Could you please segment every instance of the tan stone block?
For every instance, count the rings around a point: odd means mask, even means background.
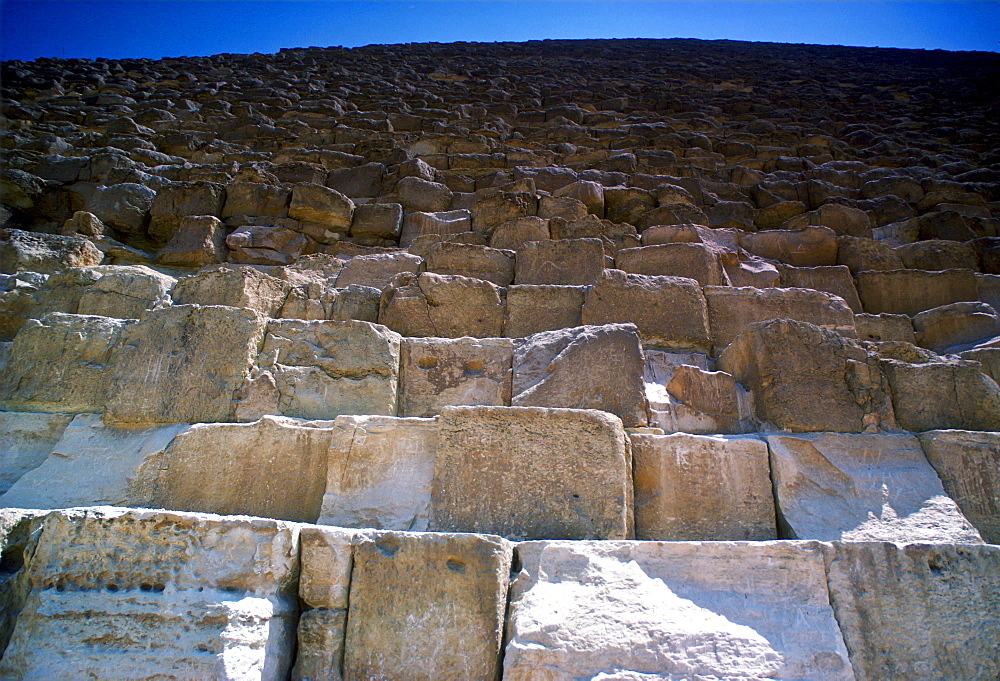
[[[513,548],[506,540],[486,535],[380,533],[359,538],[355,551],[344,661],[344,680],[383,678],[427,679],[491,679],[498,678],[506,598]]]
[[[975,274],[968,270],[947,270],[930,272],[917,270],[894,270],[890,271],[861,271],[856,274],[857,289],[865,312],[874,314],[885,313],[914,315],[920,312],[951,303],[979,300]]]
[[[772,260],[777,260],[786,264],[801,267],[836,265],[838,245],[836,232],[827,227],[810,226],[795,230],[766,229],[766,231],[740,234],[740,246],[755,255]]]
[[[246,182],[235,182],[226,185],[226,200],[220,217],[224,219],[235,216],[261,216],[284,217],[288,216],[291,190],[285,187]]]
[[[295,663],[291,673],[291,681],[311,681],[315,679],[322,679],[326,681],[341,681],[343,677],[341,673],[347,625],[347,609],[335,610],[318,608],[304,611],[299,617],[297,630]]]
[[[176,231],[165,246],[156,254],[156,262],[160,264],[187,267],[195,267],[224,262],[228,254],[226,243],[226,230],[224,224],[217,218],[211,215],[181,216]]]
[[[59,442],[66,428],[74,417],[70,414],[21,412],[0,412],[0,495],[5,494],[20,477],[41,465]]]
[[[82,315],[98,315],[126,319],[137,319],[145,310],[170,304],[171,298],[168,294],[177,281],[174,277],[168,276],[144,266],[135,265],[101,266],[101,277],[80,296],[76,312]]]
[[[514,219],[497,226],[490,237],[489,244],[492,248],[512,250],[518,251],[530,242],[550,239],[549,220],[534,216],[529,216]]]
[[[851,652],[851,661],[857,681],[873,681],[885,679],[990,679],[1000,674],[1000,555],[1000,546],[961,546],[919,543],[911,544],[839,542],[825,548],[830,596],[843,636]]]
[[[442,413],[432,496],[432,517],[430,529],[437,531],[490,532],[514,539],[532,538],[623,539],[631,534],[631,462],[620,419],[598,411],[528,407],[448,407]],[[545,514],[538,513],[539,503],[545,503]]]
[[[287,213],[290,218],[322,226],[333,231],[348,232],[351,226],[354,209],[354,203],[350,198],[331,188],[313,183],[300,183],[292,186],[290,202]]]
[[[777,538],[766,443],[758,439],[720,436],[705,436],[676,433],[667,435],[630,434],[634,461],[636,538],[646,540],[700,540],[713,541],[764,540]]]
[[[456,275],[442,275],[426,272],[419,275],[400,274],[384,292],[380,303],[379,322],[404,336],[415,337],[500,337],[503,329],[504,305],[500,289],[490,282]]]
[[[731,375],[721,371],[712,372],[688,365],[681,365],[666,386],[667,392],[677,400],[700,411],[736,419],[741,418],[740,400],[738,396],[738,386]]]
[[[916,341],[912,322],[909,316],[885,313],[876,315],[864,313],[854,315],[858,340],[866,341],[900,341],[915,344]]]
[[[427,213],[418,211],[406,213],[403,219],[400,238],[400,246],[405,247],[411,245],[415,239],[421,236],[430,234],[448,236],[471,231],[471,213],[467,210],[449,211]]]
[[[912,319],[918,344],[937,353],[950,354],[957,350],[966,349],[1000,336],[1000,321],[994,308],[982,302],[961,302],[942,306],[916,314]]]
[[[604,268],[605,258],[603,243],[598,239],[568,239],[535,241],[526,243],[517,251],[516,284],[590,285],[594,283]]]
[[[249,266],[226,265],[181,278],[173,288],[172,297],[175,304],[179,305],[226,306],[252,309],[268,317],[277,316],[291,288],[287,282],[278,279]]]
[[[385,289],[396,275],[402,272],[417,273],[422,269],[423,259],[417,256],[403,252],[382,253],[356,256],[348,260],[337,278],[337,288],[345,288],[352,285],[358,285],[376,288],[380,290]]]
[[[819,433],[808,435],[767,435],[781,535],[796,539],[863,541],[982,543],[980,535],[963,515],[955,502],[946,495],[938,477],[926,459],[916,438],[912,435]]]
[[[393,530],[426,531],[428,524],[432,484],[438,439],[438,427],[434,419],[376,416],[341,416],[336,419],[326,469],[326,483],[319,524]]]
[[[811,289],[827,293],[842,298],[855,314],[861,313],[862,308],[851,272],[845,265],[837,265],[817,267],[795,267],[788,265],[780,265],[780,287],[785,288],[796,288]]]
[[[701,286],[713,286],[725,284],[718,256],[712,248],[702,243],[689,243],[679,242],[665,244],[622,249],[615,255],[615,267],[628,273],[657,276],[675,276],[695,279]]]
[[[506,286],[514,280],[515,266],[515,252],[471,244],[444,242],[440,242],[431,246],[426,265],[427,271],[448,275],[459,275],[489,281],[498,286]]]
[[[828,597],[820,543],[763,542],[759,543],[643,542],[530,542],[517,545],[522,569],[512,585],[504,663],[505,681],[530,681],[555,678],[709,678],[853,680],[851,663]]]
[[[254,310],[219,306],[179,305],[148,312],[129,329],[128,336],[114,354],[112,374],[107,400],[106,422],[122,424],[142,424],[221,421],[232,419],[234,392],[246,379],[264,333],[267,320]]]
[[[1000,389],[995,381],[982,373],[979,362],[948,357],[920,363],[888,359],[881,360],[880,364],[890,390],[896,417],[901,428],[915,432],[939,429],[951,429],[1000,431]]]
[[[470,406],[474,405],[509,406],[511,397],[512,362],[513,344],[509,339],[494,338],[480,339],[468,338],[450,339],[428,338],[403,338],[400,371],[400,412],[402,416],[426,417],[438,414],[444,406]]]
[[[13,342],[8,363],[0,377],[0,404],[5,410],[47,412],[103,412],[106,406],[108,389],[112,379],[114,353],[126,337],[134,322],[97,316],[48,313],[39,320],[27,320]]]
[[[581,286],[532,285],[513,285],[507,288],[504,335],[510,338],[522,338],[538,332],[580,326],[583,302],[588,288]]]

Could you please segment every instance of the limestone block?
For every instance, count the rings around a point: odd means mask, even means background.
[[[0,229],[0,273],[12,273],[23,271],[50,273],[69,267],[86,267],[100,264],[105,255],[90,241],[82,237],[44,234],[13,229]]]
[[[956,241],[950,241],[938,239],[928,239],[898,246],[894,250],[903,263],[903,267],[907,269],[931,271],[936,271],[948,269],[968,269],[974,271],[978,269],[978,260],[975,250],[972,245]]]
[[[224,219],[235,216],[258,216],[285,217],[289,215],[289,202],[291,195],[291,190],[285,187],[246,182],[235,182],[226,185],[226,200],[220,217]]]
[[[799,229],[812,225],[829,227],[839,235],[851,235],[857,237],[871,238],[872,220],[866,212],[856,207],[833,203],[824,203],[815,210],[800,214],[791,218],[781,226],[786,229]]]
[[[856,274],[857,289],[865,312],[876,314],[883,313],[914,315],[920,312],[951,303],[979,300],[975,274],[968,270],[925,271],[900,269],[888,271],[861,271]]]
[[[997,383],[980,371],[979,362],[949,358],[919,363],[913,363],[892,359],[881,360],[881,366],[890,388],[895,412],[900,427],[913,432],[941,429],[953,429],[1000,431],[1000,390]]]
[[[435,456],[437,451],[438,429],[434,419],[382,416],[340,416],[335,422],[326,470],[327,476],[319,524],[393,530],[426,531],[428,524]]]
[[[114,354],[112,376],[108,390],[106,421],[123,425],[190,422],[210,422],[230,420],[233,415],[233,394],[246,378],[264,335],[266,319],[254,310],[219,306],[178,305],[144,313],[143,317],[129,329],[128,336]]]
[[[529,242],[550,240],[550,221],[534,216],[528,216],[514,219],[497,226],[490,238],[489,245],[493,248],[514,250],[519,251]]]
[[[400,386],[399,411],[402,416],[427,417],[437,415],[444,406],[509,406],[511,401],[512,362],[513,342],[505,338],[464,338],[452,339],[430,338],[404,338],[402,344],[400,371]]]
[[[986,346],[964,351],[959,353],[959,357],[963,359],[972,360],[980,363],[980,370],[982,373],[996,381],[1000,380],[1000,347]]]
[[[584,326],[538,333],[528,337],[518,344],[513,353],[513,382],[511,404],[515,406],[554,407],[601,410],[618,416],[626,427],[645,425],[647,420],[643,380],[644,361],[639,333],[633,324],[611,324],[602,326]]]
[[[77,308],[77,313],[83,315],[99,315],[127,319],[138,318],[144,310],[169,304],[170,300],[168,293],[176,283],[177,279],[140,265],[102,266],[102,276],[81,295]]]
[[[350,198],[331,188],[313,183],[299,183],[292,187],[288,214],[290,218],[322,226],[331,231],[348,232],[351,227],[354,208],[354,203]]]
[[[707,307],[701,288],[695,280],[681,277],[652,276],[628,274],[619,270],[606,269],[592,288],[588,291],[582,311],[582,322],[586,325],[599,325],[617,323],[632,323],[639,329],[645,344],[682,349],[706,349],[711,345]]]
[[[930,349],[938,353],[944,353],[957,346],[961,349],[970,348],[978,343],[1000,336],[1000,321],[994,308],[982,302],[961,302],[942,306],[925,311],[913,316],[913,326],[920,346]]]
[[[410,245],[419,236],[430,234],[435,234],[447,236],[471,231],[471,213],[467,210],[432,212],[431,213],[416,211],[406,213],[403,219],[400,238],[400,246],[405,247]]]
[[[814,679],[818,681],[852,681],[851,661],[829,603],[821,545],[816,543],[542,542],[529,542],[517,546],[522,568],[512,585],[504,659],[504,680],[513,681],[554,678],[577,679]]]
[[[588,207],[581,200],[571,197],[542,196],[539,201],[538,216],[544,219],[559,218],[570,220],[582,218],[588,214]]]
[[[85,210],[93,214],[106,225],[125,235],[143,237],[150,218],[150,210],[156,193],[153,189],[137,183],[121,183],[97,187],[87,202]]]
[[[342,677],[341,672],[343,660],[347,621],[347,609],[336,609],[314,608],[300,613],[296,635],[296,648],[295,663],[291,673],[291,681],[310,681],[314,679],[323,679],[331,681],[341,681]]]
[[[31,588],[0,666],[0,676],[25,679],[114,678],[284,679],[291,665],[298,608],[294,591],[298,569],[298,527],[266,519],[232,518],[160,511],[95,508],[66,510],[46,516],[35,550],[25,565]]]
[[[758,418],[779,428],[798,432],[817,431],[860,432],[874,427],[895,428],[893,408],[888,396],[889,386],[880,371],[879,362],[868,354],[861,345],[832,331],[803,322],[779,319],[752,324],[738,336],[719,357],[717,368],[730,374],[753,393],[755,413]]]
[[[352,198],[377,197],[381,192],[382,185],[386,174],[386,167],[383,163],[374,162],[355,166],[331,168],[327,176],[326,185]],[[352,164],[356,161],[363,160],[356,156],[352,156],[350,160]]]
[[[354,558],[344,660],[344,680],[383,678],[430,679],[498,679],[506,599],[513,549],[510,543],[498,537],[485,535],[380,533],[358,537]]]
[[[448,275],[459,275],[489,281],[499,286],[506,286],[514,280],[515,268],[515,252],[471,244],[444,242],[431,245],[427,260],[427,271]]]
[[[908,679],[927,681],[938,679],[991,679],[1000,674],[1000,555],[1000,547],[911,544],[837,542],[826,550],[830,596],[846,643],[857,680]]]
[[[27,320],[13,342],[8,363],[0,377],[0,405],[6,410],[48,412],[104,412],[106,405],[106,398],[114,367],[113,354],[126,337],[134,322],[97,316],[48,313],[39,320]]]
[[[181,278],[173,288],[172,297],[176,305],[226,306],[244,308],[248,308],[268,317],[277,316],[291,288],[287,283],[251,267],[226,265]]]
[[[692,365],[682,365],[677,368],[672,377],[663,387],[667,397],[651,389],[660,385],[653,386],[647,381],[646,390],[650,400],[650,409],[670,413],[672,417],[657,415],[658,425],[666,430],[693,433],[738,433],[753,430],[750,426],[753,412],[749,397],[730,374],[720,371],[708,371]]]
[[[792,266],[805,267],[836,265],[838,245],[836,233],[828,227],[808,226],[797,230],[787,230],[769,229],[765,231],[740,234],[740,246],[752,254],[765,258],[779,261]]]
[[[646,540],[704,540],[713,541],[764,540],[777,538],[766,443],[758,439],[720,436],[705,436],[677,433],[668,435],[630,434],[634,461],[636,538]]]
[[[605,208],[605,217],[614,222],[623,222],[634,224],[640,216],[656,207],[656,198],[649,192],[640,188],[620,186],[622,187],[604,187],[603,192]]]
[[[403,178],[398,182],[397,189],[400,203],[408,211],[418,211],[430,213],[447,211],[451,204],[453,195],[451,190],[443,184],[413,176]]]
[[[333,435],[332,424],[324,421],[311,422],[279,417],[265,416],[256,422],[239,424],[195,424],[178,434],[169,446],[146,457],[129,489],[132,505],[232,515],[248,515],[302,522],[314,522],[319,517],[326,478],[326,465]]]
[[[707,244],[679,242],[623,249],[615,255],[615,267],[629,273],[659,276],[677,276],[695,279],[701,286],[717,286],[725,283],[718,256]]]
[[[311,419],[331,419],[340,414],[379,414],[392,415],[396,414],[401,339],[399,335],[379,325],[360,321],[329,321],[280,319],[269,321],[255,369],[268,372],[273,376],[279,395],[278,407],[282,415]]]
[[[781,534],[787,538],[856,541],[981,543],[981,536],[963,515],[954,501],[946,495],[940,480],[926,459],[914,435],[819,433],[808,435],[767,435]]]
[[[432,495],[432,515],[429,529],[436,531],[489,532],[510,538],[625,539],[632,533],[632,493],[631,460],[620,419],[598,411],[525,407],[447,407],[442,412]],[[537,513],[542,499],[547,512]]]
[[[751,324],[778,319],[790,319],[817,325],[848,336],[856,335],[853,312],[843,299],[820,291],[794,288],[771,288],[761,289],[749,287],[708,286],[704,290],[715,353],[720,353],[742,332]]]
[[[599,217],[603,218],[605,213],[604,187],[600,183],[589,181],[578,181],[558,188],[553,192],[553,196],[560,197],[570,197],[580,200],[586,207],[588,212]]]
[[[780,286],[780,275],[775,265],[755,256],[747,256],[742,250],[736,257],[725,253],[720,256],[723,270],[730,285],[739,287],[750,286],[758,288],[771,288]]]
[[[399,237],[403,216],[403,210],[401,205],[397,203],[377,203],[356,206],[351,224],[351,235],[355,237],[372,237],[396,241]]]
[[[0,340],[7,342],[12,341],[22,326],[31,316],[32,309],[36,307],[36,287],[19,286],[15,283],[7,290],[0,290]]]
[[[20,477],[42,464],[62,437],[63,432],[74,417],[70,414],[21,412],[0,412],[0,495],[5,494]]]
[[[817,267],[795,267],[782,264],[779,268],[780,276],[780,285],[784,288],[802,288],[825,292],[843,299],[855,314],[861,313],[862,307],[850,270],[844,265],[836,265]]]
[[[889,314],[885,313],[876,315],[864,313],[854,315],[857,338],[862,341],[900,341],[915,344],[916,340],[911,319],[906,315]]]
[[[457,275],[444,275],[425,272],[418,275],[407,273],[399,274],[383,292],[379,312],[379,322],[404,336],[457,338],[465,336],[478,337],[498,337],[502,335],[505,305],[499,288],[490,282]]]
[[[598,239],[576,239],[554,240],[546,240],[527,242],[517,251],[516,284],[591,285],[596,281],[604,268],[605,258],[603,243]]]
[[[225,187],[221,184],[199,181],[197,182],[178,182],[159,189],[150,206],[150,222],[148,231],[152,239],[159,244],[163,244],[171,240],[176,235],[185,216],[219,216],[222,212],[226,197]]]
[[[507,288],[506,313],[504,324],[504,335],[511,338],[519,338],[528,336],[538,332],[580,326],[583,303],[587,288],[583,286],[533,285],[512,285]]]
[[[357,285],[376,288],[381,291],[388,287],[394,277],[401,272],[417,273],[422,269],[423,259],[415,255],[403,252],[381,253],[355,256],[346,262],[337,279],[337,287],[344,288],[353,285]]]
[[[180,217],[176,231],[169,241],[156,255],[156,263],[184,267],[197,267],[224,262],[229,254],[226,244],[226,227],[217,217],[210,215],[198,215]]]
[[[471,210],[473,231],[490,237],[496,228],[504,223],[517,218],[537,215],[538,200],[534,195],[526,192],[513,192],[499,191],[494,194],[480,199],[474,203]]]
[[[918,438],[927,458],[938,474],[949,497],[955,500],[965,516],[979,531],[986,542],[1000,545],[1000,432],[977,432],[954,430],[938,430],[917,434]]]

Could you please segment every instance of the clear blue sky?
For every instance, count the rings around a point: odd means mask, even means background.
[[[988,2],[884,0],[880,2],[760,0],[725,1],[709,0],[658,1],[622,0],[528,0],[517,2],[434,0],[337,2],[325,0],[242,1],[238,0],[136,0],[127,2],[43,0],[0,0],[0,59],[33,59],[40,56],[97,58],[198,56],[222,53],[272,53],[283,47],[354,46],[378,43],[477,41],[519,41],[550,38],[669,38],[673,37],[935,49],[1000,51],[1000,0]]]

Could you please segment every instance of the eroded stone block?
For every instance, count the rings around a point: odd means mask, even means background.
[[[513,341],[505,338],[473,339],[405,338],[402,342],[400,370],[400,402],[399,411],[402,416],[428,417],[438,414],[444,406],[510,406],[511,395]]]

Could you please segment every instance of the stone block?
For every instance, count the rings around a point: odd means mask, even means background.
[[[850,270],[844,265],[836,265],[817,267],[795,267],[782,264],[779,268],[780,276],[780,286],[784,288],[796,288],[811,289],[827,293],[842,298],[855,314],[862,313],[862,306]]]
[[[550,221],[534,216],[528,216],[514,219],[497,226],[490,237],[489,245],[494,248],[505,249],[519,251],[529,242],[550,240]]]
[[[0,412],[0,495],[4,494],[26,473],[36,468],[43,463],[62,437],[63,432],[74,417],[70,414],[21,412]]]
[[[226,191],[224,185],[201,181],[199,182],[179,182],[164,187],[157,191],[150,208],[150,221],[148,233],[155,242],[162,244],[172,240],[179,230],[184,217],[189,216],[220,216],[226,200]]]
[[[592,285],[604,270],[605,258],[603,243],[598,239],[581,239],[547,240],[527,242],[518,250],[515,282],[519,284],[552,285]]]
[[[130,328],[127,337],[115,352],[105,417],[108,423],[140,425],[144,424],[225,421],[233,418],[233,394],[247,377],[263,337],[267,319],[251,309],[217,306],[178,305],[148,312]]]
[[[172,297],[176,305],[225,306],[252,309],[267,317],[277,316],[291,288],[288,283],[251,267],[224,265],[179,279],[172,292]]]
[[[719,357],[717,368],[730,374],[752,392],[756,417],[779,428],[798,432],[807,431],[859,432],[875,427],[894,428],[893,408],[888,396],[889,386],[880,371],[879,362],[859,344],[832,331],[807,323],[784,319],[752,324],[735,339]]]
[[[896,314],[871,314],[863,313],[854,315],[857,338],[862,341],[900,341],[915,344],[916,340],[912,322],[909,316]]]
[[[560,538],[573,539],[626,539],[632,532],[632,489],[631,460],[620,419],[598,411],[528,407],[450,407],[442,410],[437,458],[435,463],[430,530],[437,531],[488,532],[514,539]],[[539,505],[544,504],[545,514],[538,513]]]
[[[61,511],[47,515],[30,558],[24,566],[31,586],[0,667],[0,675],[11,678],[131,678],[268,679],[285,678],[291,666],[297,615],[298,527],[274,520],[235,518],[161,511],[96,508]]]
[[[897,420],[901,428],[914,432],[941,429],[1000,431],[1000,390],[996,382],[981,372],[979,362],[948,358],[938,360],[914,363],[892,359],[883,359],[881,363],[891,394]]]
[[[105,256],[90,240],[77,236],[63,236],[30,232],[14,229],[0,229],[0,273],[12,274],[23,271],[50,273],[69,267],[87,267],[100,264]]]
[[[427,531],[435,457],[437,451],[438,429],[434,419],[382,416],[341,416],[335,421],[326,469],[327,480],[318,524],[391,530]]]
[[[399,242],[402,247],[410,246],[417,237],[430,234],[449,236],[471,231],[471,213],[467,210],[453,210],[455,211],[433,212],[429,213],[417,211],[406,213],[403,219]]]
[[[816,679],[846,681],[854,679],[851,662],[827,594],[823,556],[820,543],[531,542],[518,545],[521,570],[512,584],[504,659],[504,680],[519,681],[550,678],[625,679]]]
[[[404,336],[457,338],[465,336],[478,337],[498,337],[502,335],[505,305],[499,288],[490,282],[457,275],[444,275],[425,272],[418,275],[406,273],[400,274],[383,293],[379,311],[379,322]]]
[[[451,205],[453,194],[451,190],[443,184],[413,176],[402,178],[398,183],[397,188],[399,203],[408,211],[417,211],[431,213],[447,211]]]
[[[1000,433],[953,430],[937,430],[917,434],[918,438],[927,458],[941,479],[946,492],[958,505],[967,519],[975,526],[987,543],[1000,544]]]
[[[176,435],[186,428],[187,424],[145,428],[118,428],[104,425],[99,414],[79,414],[65,428],[59,441],[53,444],[48,455],[34,468],[24,473],[0,499],[0,504],[9,507],[55,509],[97,505],[132,506],[141,505],[142,499],[134,494],[133,485],[144,483],[140,471],[148,458],[165,449]]]
[[[787,230],[769,229],[765,231],[740,234],[740,246],[752,254],[771,260],[776,260],[792,266],[805,267],[837,265],[838,242],[836,233],[828,227],[809,226],[796,230]]]
[[[404,338],[402,344],[400,371],[400,398],[399,411],[402,416],[427,417],[437,415],[444,406],[510,406],[511,399],[513,341],[505,338],[463,338],[453,339],[431,338]]]
[[[513,385],[511,402],[512,406],[556,407],[600,410],[617,415],[626,427],[645,425],[647,420],[643,380],[644,360],[639,334],[633,324],[613,324],[601,326],[584,326],[537,333],[518,343],[513,354]]]
[[[904,269],[887,271],[861,271],[856,274],[857,289],[865,312],[875,314],[884,313],[913,315],[939,306],[957,302],[979,301],[975,274],[968,270],[921,271]]]
[[[344,288],[353,285],[357,285],[375,288],[382,290],[388,287],[393,278],[401,272],[416,273],[422,269],[423,259],[415,255],[403,252],[379,253],[355,256],[346,262],[337,279],[337,287]]]
[[[587,293],[582,311],[582,322],[586,325],[598,325],[618,323],[633,323],[642,335],[644,344],[663,348],[694,349],[706,349],[711,345],[707,306],[701,288],[695,280],[687,278],[628,274],[619,270],[606,269],[592,288]]]
[[[332,423],[326,422],[307,422],[279,417],[266,416],[253,423],[233,424],[195,424],[176,435],[170,445],[147,456],[129,486],[130,505],[230,515],[246,515],[302,522],[315,522],[319,516],[326,482],[326,465],[333,435]]]
[[[383,163],[374,162],[351,167],[333,167],[327,175],[326,185],[350,198],[366,198],[379,196],[381,192],[386,173],[386,167]],[[351,160],[360,160],[358,156]]]
[[[395,241],[399,239],[403,216],[403,210],[401,205],[397,203],[376,203],[356,206],[354,212],[350,229],[351,237],[371,237]]]
[[[101,266],[101,277],[81,295],[77,307],[77,313],[83,315],[98,315],[126,319],[138,318],[145,310],[170,304],[171,298],[168,293],[176,283],[177,279],[140,265]]]
[[[535,285],[512,285],[507,288],[504,335],[511,338],[521,338],[543,331],[554,330],[581,325],[582,308],[587,287],[581,286]]]
[[[290,203],[288,209],[288,217],[300,221],[322,226],[330,231],[341,232],[348,232],[351,228],[355,206],[352,200],[334,189],[314,183],[300,183],[292,186]]]
[[[291,190],[285,187],[246,182],[235,182],[226,185],[226,200],[220,217],[224,219],[236,216],[252,216],[285,217],[289,216],[289,203],[291,195]]]
[[[379,414],[392,415],[396,414],[401,337],[380,325],[358,321],[316,321],[282,319],[269,321],[255,368],[255,372],[266,372],[273,376],[278,396],[278,412],[286,416],[311,419],[331,419],[341,414]]]
[[[488,281],[499,286],[506,286],[514,280],[515,272],[515,252],[471,244],[446,242],[432,244],[427,259],[426,266],[427,270],[438,274],[457,275]]]
[[[105,411],[108,390],[112,378],[114,353],[126,337],[134,322],[97,316],[48,313],[39,320],[27,320],[13,342],[8,362],[0,378],[0,406],[7,411],[61,412],[76,413]]]
[[[787,538],[823,540],[964,543],[981,543],[981,536],[962,514],[957,504],[946,495],[939,478],[925,457],[914,435],[820,433],[809,435],[767,435],[781,535]]]
[[[645,540],[759,541],[776,538],[775,512],[770,480],[767,447],[763,441],[752,438],[676,434],[630,434],[634,463],[636,539]]]
[[[691,243],[680,242],[623,249],[615,255],[615,267],[629,273],[645,275],[686,277],[696,280],[701,286],[718,286],[725,283],[722,270],[718,256],[712,248],[703,243]]]
[[[919,345],[940,354],[952,353],[958,350],[969,349],[978,344],[1000,336],[1000,321],[994,308],[982,302],[951,303],[913,315],[913,325]]]
[[[200,215],[196,216],[185,216],[179,219],[176,231],[165,246],[156,255],[157,264],[185,267],[198,267],[227,261],[228,252],[226,241],[226,230],[224,224],[216,217],[209,215]]]
[[[511,220],[519,218],[537,215],[538,201],[535,195],[525,192],[514,192],[499,191],[480,199],[472,205],[472,230],[490,237],[497,227]]]
[[[947,545],[839,542],[825,548],[830,596],[845,641],[851,653],[851,661],[857,681],[874,681],[884,679],[991,679],[1000,674],[1000,557],[1000,547]]]
[[[704,288],[715,354],[720,354],[731,342],[751,324],[778,319],[790,319],[817,325],[850,337],[856,334],[853,312],[843,299],[820,291],[801,289],[710,286]]]
[[[359,537],[355,550],[344,660],[344,680],[387,678],[423,680],[450,679],[498,679],[507,591],[513,551],[510,543],[498,537],[469,534],[416,534],[381,532]]]

